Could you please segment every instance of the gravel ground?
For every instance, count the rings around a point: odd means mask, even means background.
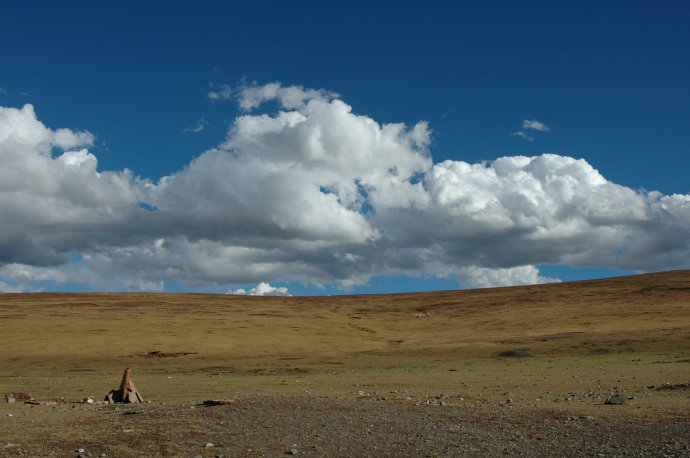
[[[230,405],[205,406],[202,401],[175,405],[146,404],[116,407],[68,406],[33,408],[26,415],[24,428],[34,428],[31,441],[19,444],[3,437],[9,445],[0,448],[0,455],[112,456],[282,456],[286,455],[327,456],[689,456],[690,417],[655,421],[613,421],[543,409],[456,406],[432,402],[428,404],[400,401],[377,401],[369,399],[338,399],[310,397],[252,396],[234,399]]]

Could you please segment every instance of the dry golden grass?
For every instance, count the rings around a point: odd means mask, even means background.
[[[643,386],[690,383],[690,270],[549,285],[409,294],[292,298],[189,294],[0,294],[0,390],[29,392],[38,399],[61,398],[77,400],[90,395],[99,398],[118,386],[123,369],[131,366],[133,379],[144,397],[156,402],[177,402],[247,394],[311,394],[345,398],[385,396],[395,399],[422,400],[442,393],[462,402],[499,404],[510,398],[514,406],[552,408],[611,415],[611,406],[603,406],[603,396],[614,391],[634,398],[614,414],[636,416],[686,416],[690,410],[688,390],[643,390]],[[499,353],[512,350],[526,351],[531,357],[501,357]]]

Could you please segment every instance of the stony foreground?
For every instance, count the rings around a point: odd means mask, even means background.
[[[290,455],[319,456],[685,456],[690,456],[690,417],[656,420],[609,420],[544,409],[472,407],[435,403],[423,404],[400,401],[375,401],[368,399],[340,399],[305,397],[252,396],[233,399],[229,404],[208,406],[201,401],[173,405],[155,404],[100,406],[67,404],[50,407],[13,406],[0,421],[1,456],[78,456],[279,456]]]

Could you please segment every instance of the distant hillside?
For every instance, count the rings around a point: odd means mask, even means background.
[[[189,362],[215,359],[241,366],[248,358],[291,359],[305,366],[319,367],[331,364],[382,364],[392,358],[412,359],[432,355],[449,359],[490,356],[518,345],[538,354],[578,353],[594,347],[623,345],[638,352],[665,346],[690,346],[690,271],[667,272],[588,281],[529,286],[401,294],[318,297],[262,297],[192,294],[89,293],[0,294],[0,345],[13,350],[0,355],[0,366],[9,367],[30,363],[37,367],[51,367],[61,359],[77,360],[86,365],[99,366],[119,359],[128,364],[145,363],[143,358],[132,361],[130,355],[154,351],[172,354],[189,354]]]

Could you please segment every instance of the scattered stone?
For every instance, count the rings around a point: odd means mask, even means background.
[[[661,386],[655,388],[658,390],[671,390],[686,389],[690,387],[690,383],[679,383],[675,384],[665,383]]]
[[[610,405],[620,405],[625,404],[625,399],[618,395],[614,395],[609,397],[605,400],[605,404]]]
[[[208,442],[204,445],[204,448],[213,448],[215,444]]]

